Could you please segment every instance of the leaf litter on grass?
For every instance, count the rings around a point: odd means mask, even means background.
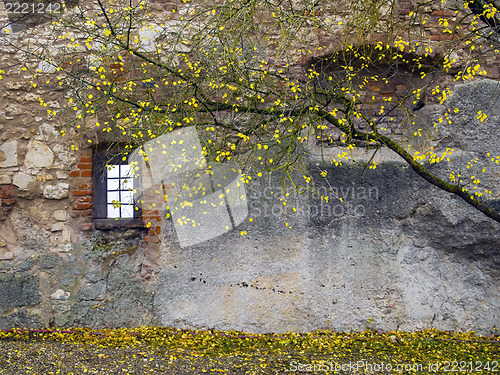
[[[184,330],[165,327],[141,327],[131,328],[92,330],[88,328],[74,328],[62,330],[28,330],[16,329],[0,331],[0,374],[28,374],[32,375],[73,374],[200,374],[205,373],[246,374],[281,374],[286,372],[309,373],[365,374],[414,373],[444,373],[453,369],[464,372],[491,373],[500,372],[500,338],[495,332],[489,336],[479,335],[474,332],[448,332],[431,329],[412,333],[406,332],[385,332],[369,330],[358,332],[317,331],[308,333],[252,334],[237,331],[195,330]]]

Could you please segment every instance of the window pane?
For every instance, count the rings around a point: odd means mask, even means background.
[[[122,205],[121,210],[121,217],[124,218],[132,218],[133,216],[133,206],[131,205]]]
[[[120,195],[118,191],[114,192],[107,192],[107,202],[108,204],[112,204],[114,202],[120,202]]]
[[[108,179],[107,182],[107,190],[119,190],[119,179]]]
[[[133,189],[133,180],[132,178],[128,178],[126,179],[122,179],[121,182],[122,182],[121,186],[121,190],[128,190],[132,191]]]
[[[112,204],[108,204],[107,207],[107,217],[110,218],[119,218],[120,216],[120,208],[118,207],[115,208]]]
[[[107,177],[110,178],[118,178],[119,176],[119,166],[115,165],[108,165],[107,168]]]
[[[134,184],[133,172],[130,166],[126,164],[121,165],[107,165],[106,192],[106,196],[107,218],[134,218],[134,196],[133,192]],[[120,207],[116,207],[116,203],[120,205]]]
[[[121,194],[121,203],[124,204],[133,204],[133,192],[131,191],[122,191]]]
[[[131,169],[129,165],[127,164],[123,165],[120,165],[120,172],[121,178],[125,178],[132,177]]]

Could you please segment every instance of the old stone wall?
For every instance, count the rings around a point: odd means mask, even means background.
[[[274,176],[255,181],[247,187],[249,220],[235,230],[201,244],[183,248],[179,246],[172,223],[158,210],[144,210],[143,221],[153,223],[148,227],[98,230],[93,223],[94,186],[93,163],[94,150],[83,143],[76,150],[70,133],[62,137],[60,128],[47,117],[47,108],[60,108],[63,92],[32,86],[31,76],[21,69],[19,52],[0,43],[2,69],[6,71],[0,89],[0,328],[58,326],[118,327],[155,324],[195,328],[239,329],[256,332],[304,331],[322,328],[341,329],[379,328],[412,330],[433,327],[445,329],[489,331],[498,323],[500,311],[500,226],[454,198],[426,184],[396,158],[389,161],[385,152],[378,153],[379,168],[362,173],[362,166],[347,163],[340,167],[321,166],[328,171],[328,178],[320,188],[332,189],[345,200],[325,202],[313,195],[292,198],[297,211],[284,214],[280,197],[280,181]],[[483,81],[457,88],[455,100],[469,110],[459,122],[464,137],[474,140],[485,137],[490,151],[498,153],[499,120],[497,81]],[[443,16],[439,9],[429,9],[429,39],[442,39],[438,19]],[[373,95],[395,95],[399,85],[373,86]],[[489,119],[482,124],[475,119],[476,106],[488,103]],[[429,106],[420,116],[434,122],[445,109]],[[488,77],[498,79],[499,56],[487,62]],[[318,33],[316,42],[332,50],[332,37]],[[481,142],[471,142],[463,149],[468,153],[481,152]],[[315,170],[320,160],[312,158],[311,169]],[[401,7],[402,16],[410,11],[409,5]],[[297,67],[308,59],[297,56]],[[493,183],[500,178],[498,173],[490,177]],[[160,2],[162,9],[173,4]]]
[[[48,162],[51,148],[40,146],[32,140],[18,140],[17,164],[6,167],[14,174],[12,183],[2,185],[2,202],[0,284],[0,324],[1,328],[81,325],[95,327],[137,326],[143,324],[173,325],[177,327],[235,329],[258,332],[271,331],[302,331],[322,328],[343,329],[379,328],[412,330],[432,327],[487,332],[498,323],[500,298],[499,278],[500,248],[499,226],[460,201],[425,183],[402,163],[386,162],[370,173],[361,173],[362,166],[345,164],[341,167],[328,167],[328,188],[343,197],[344,202],[333,200],[327,203],[314,195],[290,198],[288,205],[297,209],[283,214],[280,179],[266,177],[247,186],[249,212],[247,221],[235,230],[198,245],[180,248],[171,221],[163,220],[159,243],[145,241],[147,229],[95,230],[92,226],[89,203],[79,198],[91,196],[91,181],[86,176],[89,152],[77,152],[72,163],[63,168],[69,177],[65,179],[48,178],[57,167]],[[471,89],[496,90],[498,83],[484,81],[461,88],[463,94],[455,100],[468,100]],[[32,167],[40,169],[34,174],[24,166],[34,152],[41,153]],[[23,173],[30,177],[28,185],[17,184],[17,175]],[[487,136],[498,137],[499,129],[489,122]]]

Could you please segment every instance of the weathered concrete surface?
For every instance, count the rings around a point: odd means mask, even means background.
[[[500,226],[453,196],[429,185],[402,163],[384,161],[385,153],[378,153],[379,168],[362,174],[362,166],[327,167],[329,180],[319,189],[332,188],[345,202],[331,200],[328,204],[311,196],[295,204],[288,202],[287,208],[296,206],[297,212],[283,217],[279,181],[261,181],[253,186],[249,217],[255,219],[234,232],[207,243],[182,250],[174,246],[170,236],[163,239],[164,269],[160,274],[160,287],[155,294],[154,305],[158,323],[175,326],[246,330],[260,332],[307,331],[322,328],[346,330],[372,328],[413,330],[434,327],[441,329],[488,331],[498,324],[500,313]],[[460,171],[473,158],[475,171],[488,186],[496,186],[500,180],[499,170],[486,154],[499,155],[500,85],[497,81],[484,80],[458,86],[447,107],[437,105],[426,107],[419,112],[420,124],[429,135],[423,142],[434,142],[437,152],[453,147],[456,151],[449,164],[451,170]],[[461,108],[450,115],[452,124],[435,132],[434,125],[448,108]],[[500,207],[499,191],[487,197],[493,207]],[[481,122],[477,117],[478,109],[489,108],[487,121]],[[445,167],[439,175],[448,180],[449,170]],[[248,234],[240,237],[239,230],[246,230]],[[487,173],[480,172],[487,165]],[[285,227],[287,221],[292,229]]]
[[[448,169],[455,171],[456,176],[466,169],[469,175],[474,175],[480,179],[485,186],[496,186],[500,180],[500,168],[491,160],[500,154],[500,129],[498,125],[500,121],[500,85],[498,81],[484,79],[456,86],[452,97],[443,105],[434,105],[426,106],[416,113],[422,121],[416,126],[424,129],[427,134],[427,143],[431,142],[438,154],[450,147],[455,150],[450,162],[445,169],[440,165],[436,169],[442,178],[448,179],[449,175]],[[500,199],[500,191],[493,191],[493,199]],[[479,112],[488,115],[484,121],[479,120]],[[464,181],[465,186],[470,185],[470,181]],[[445,116],[449,117],[450,124]],[[439,121],[440,117],[443,121]]]
[[[343,194],[344,204],[334,201],[327,204],[313,197],[295,205],[297,212],[286,217],[281,214],[283,205],[274,196],[279,194],[278,181],[253,185],[250,215],[254,220],[238,229],[249,232],[244,236],[233,232],[212,241],[185,249],[166,245],[164,249],[164,266],[154,300],[156,323],[184,327],[235,329],[258,332],[306,331],[323,328],[346,330],[372,328],[412,330],[426,328],[454,329],[487,331],[498,323],[500,300],[499,278],[500,246],[499,226],[448,195],[426,185],[411,171],[398,164],[387,164],[361,176],[361,166],[330,168],[328,172],[330,186]],[[448,219],[451,214],[464,218],[457,223]],[[291,224],[292,230],[285,227],[286,220]]]

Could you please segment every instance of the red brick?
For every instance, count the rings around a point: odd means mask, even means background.
[[[15,197],[10,199],[2,199],[2,205],[10,206],[14,204],[16,201]]]
[[[81,170],[91,170],[92,168],[92,164],[90,163],[79,163],[81,164],[77,164],[77,167]]]
[[[83,231],[89,231],[93,229],[93,224],[91,223],[83,223],[81,227]]]
[[[159,235],[161,231],[161,227],[160,226],[156,226],[155,230],[155,234],[158,235]]]
[[[85,210],[93,208],[93,204],[92,203],[84,202],[74,202],[72,208],[78,210]]]
[[[80,177],[80,172],[76,170],[77,171],[74,171],[70,172],[70,177]]]
[[[91,163],[92,161],[92,157],[87,156],[83,156],[80,158],[80,162],[83,163]]]
[[[92,191],[90,190],[74,190],[72,193],[72,195],[77,196],[91,195],[92,193]]]
[[[92,177],[92,170],[82,170],[81,173],[81,177]]]
[[[446,41],[458,39],[456,35],[448,34],[442,33],[444,34],[438,34],[430,35],[430,40],[435,41]]]
[[[486,69],[487,73],[487,77],[489,78],[496,79],[500,78],[500,69],[496,67],[489,67],[487,68]]]
[[[88,216],[92,215],[93,210],[91,209],[86,209],[88,210],[83,210],[79,211],[79,214],[82,216]]]
[[[71,213],[69,213],[72,218],[74,218],[78,216],[79,216],[80,212],[78,211],[73,211],[75,210],[71,211],[69,212]]]
[[[80,156],[80,158],[86,157],[90,157],[91,159],[92,155],[92,151],[90,150],[80,150],[79,154]]]
[[[144,240],[149,243],[149,242],[154,243],[158,243],[159,241],[159,239],[155,236],[149,236],[149,235],[144,237]]]
[[[456,14],[452,11],[448,10],[435,10],[431,12],[431,15],[433,15],[441,17],[443,16],[447,17],[451,17],[455,15]]]
[[[80,196],[73,201],[77,202],[92,202],[92,196]]]
[[[161,221],[161,217],[159,216],[143,216],[143,220],[146,222],[151,221],[159,221],[157,222]]]
[[[83,190],[87,189],[91,189],[92,187],[92,185],[90,184],[80,184],[79,186],[78,184],[78,189]]]
[[[12,184],[8,184],[10,185],[2,185],[1,188],[1,198],[9,199],[18,197],[17,196],[18,188],[14,185]]]

